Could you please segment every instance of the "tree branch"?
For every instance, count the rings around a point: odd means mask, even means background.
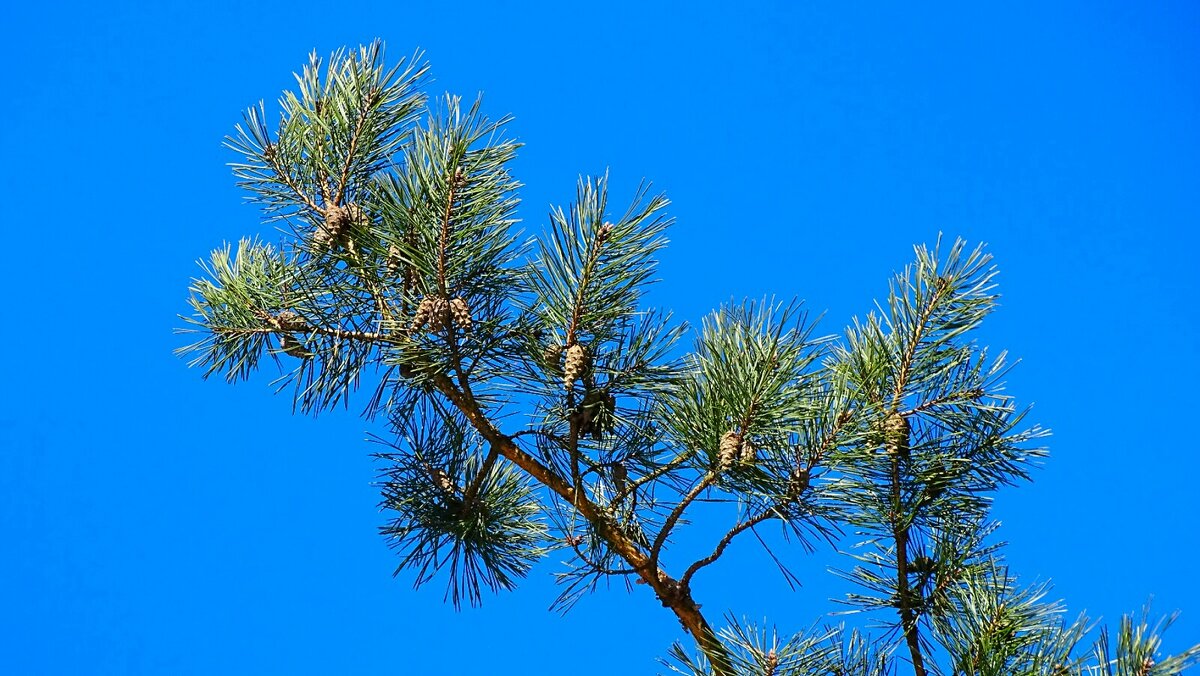
[[[454,404],[480,434],[496,448],[499,454],[515,464],[579,511],[593,526],[597,534],[636,571],[639,577],[652,588],[664,606],[670,608],[712,663],[716,673],[722,676],[733,676],[735,672],[729,655],[687,590],[657,566],[657,562],[640,549],[604,511],[565,479],[517,446],[511,437],[504,434],[487,418],[475,400],[457,389],[446,375],[433,379],[436,388]]]
[[[325,210],[316,204],[315,200],[302,191],[298,185],[292,180],[291,176],[284,171],[278,160],[278,152],[267,153],[266,150],[272,150],[278,144],[273,144],[264,149],[263,157],[269,164],[281,183],[293,192],[295,197],[303,204],[317,214],[323,214]]]

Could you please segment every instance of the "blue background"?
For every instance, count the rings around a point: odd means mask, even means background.
[[[1035,2],[966,11],[960,3],[827,9],[799,3],[545,3],[87,3],[12,5],[0,25],[5,94],[0,110],[5,280],[0,391],[0,673],[653,673],[680,626],[643,588],[601,590],[565,617],[549,613],[556,560],[546,560],[517,592],[486,598],[483,609],[453,612],[438,583],[414,592],[380,537],[374,462],[354,409],[312,420],[291,416],[287,398],[271,396],[266,377],[239,388],[205,381],[172,353],[194,261],[226,240],[269,231],[233,184],[221,142],[248,105],[278,97],[307,55],[384,37],[394,58],[424,47],[436,80],[429,91],[484,92],[489,114],[515,113],[526,231],[542,228],[549,205],[570,200],[577,175],[611,169],[618,203],[644,175],[669,194],[678,220],[651,300],[693,321],[730,297],[800,296],[833,334],[885,294],[888,275],[911,259],[911,245],[945,234],[988,243],[1001,269],[1002,305],[980,340],[1024,358],[1008,387],[1053,432],[1051,458],[1032,484],[1000,493],[996,505],[1013,570],[1027,581],[1052,578],[1069,607],[1114,620],[1154,595],[1156,609],[1185,611],[1166,643],[1171,651],[1200,641],[1200,588],[1195,579],[1199,464],[1195,391],[1200,372],[1195,251],[1200,243],[1200,11],[1194,3]],[[806,585],[793,593],[752,538],[696,579],[696,595],[715,622],[726,609],[794,631],[807,628],[846,589],[823,572],[831,557],[781,551]]]

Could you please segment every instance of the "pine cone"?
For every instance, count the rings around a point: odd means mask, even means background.
[[[449,495],[455,495],[457,488],[450,476],[442,468],[432,468],[429,471],[433,485],[443,492]]]
[[[386,262],[388,274],[393,277],[399,276],[402,270],[402,258],[400,249],[397,245],[393,244],[389,246]]]
[[[295,312],[290,310],[284,310],[273,316],[270,321],[274,328],[284,331],[307,331],[309,327],[302,317]]]
[[[923,555],[918,555],[910,562],[909,569],[911,572],[922,575],[926,575],[934,572],[936,564],[934,560],[927,556]]]
[[[569,391],[575,381],[581,379],[590,368],[590,358],[585,348],[581,345],[576,343],[567,348],[566,352],[564,370],[564,385]]]
[[[723,435],[720,441],[718,456],[718,465],[721,470],[729,469],[739,457],[741,453],[742,441],[742,435],[734,430],[730,430]]]
[[[467,182],[467,176],[464,167],[460,166],[456,168],[453,180],[453,186],[456,188],[461,188],[465,186]]]
[[[470,310],[465,301],[461,298],[453,298],[449,303],[449,308],[454,324],[469,332],[472,324],[472,318]]]
[[[603,390],[591,390],[585,396],[576,413],[578,425],[579,434],[590,434],[595,441],[602,440],[604,434],[612,429],[615,410],[615,396]]]
[[[364,223],[365,215],[361,207],[353,202],[343,206],[330,206],[326,208],[324,215],[324,222],[314,230],[312,244],[319,250],[324,250],[330,247],[343,243],[349,231],[351,225]]]
[[[792,470],[788,482],[788,493],[793,499],[797,498],[801,495],[809,488],[810,482],[810,472],[807,468],[801,467],[797,467]]]
[[[565,349],[562,345],[554,344],[550,344],[545,347],[542,356],[549,372],[557,375],[562,373],[562,362]]]
[[[908,459],[910,451],[909,444],[910,426],[905,416],[897,412],[893,412],[883,422],[884,446],[887,453],[894,458]]]
[[[941,470],[929,478],[926,487],[926,494],[932,499],[936,499],[942,496],[953,481],[953,477],[954,467],[949,463],[943,463]]]
[[[627,489],[628,472],[624,464],[619,461],[611,465],[611,476],[614,488],[618,493],[622,493]]]
[[[753,464],[757,458],[757,449],[748,438],[747,439],[742,442],[739,453],[739,458],[742,463],[747,464]]]

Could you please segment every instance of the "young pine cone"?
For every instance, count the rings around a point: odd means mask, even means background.
[[[300,359],[306,359],[312,356],[311,352],[307,350],[297,338],[291,334],[283,334],[280,339],[280,347],[281,351],[290,356]]]
[[[721,470],[729,469],[740,456],[743,438],[741,434],[731,429],[723,435],[720,441],[718,456],[718,465]]]
[[[898,412],[892,412],[883,423],[884,447],[890,457],[908,460],[910,451],[909,445],[910,427],[906,417]]]
[[[448,495],[455,495],[457,488],[453,481],[443,469],[439,468],[432,468],[429,471],[433,485]]]
[[[389,276],[394,277],[398,277],[402,271],[402,260],[400,248],[394,244],[389,245],[386,263]]]
[[[778,668],[779,662],[778,656],[775,650],[771,649],[767,654],[765,659],[766,675],[769,676],[775,676],[776,670]]]
[[[274,328],[283,331],[305,331],[309,328],[306,322],[296,312],[289,310],[284,310],[270,318],[270,322]]]
[[[810,482],[810,473],[808,469],[803,467],[797,467],[792,470],[788,480],[788,493],[792,498],[797,498],[801,495],[809,488]]]
[[[470,330],[472,323],[471,311],[463,298],[454,298],[449,303],[449,309],[454,324],[462,328],[466,331]]]
[[[590,368],[590,357],[584,347],[576,343],[566,349],[564,371],[564,385],[569,391],[575,381],[581,379]]]

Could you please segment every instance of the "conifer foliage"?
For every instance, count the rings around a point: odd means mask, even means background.
[[[716,309],[695,331],[642,302],[669,224],[666,198],[643,186],[623,208],[610,205],[607,178],[582,178],[570,205],[552,210],[547,227],[527,242],[514,231],[519,184],[508,168],[517,150],[505,118],[489,120],[478,101],[426,96],[427,68],[418,55],[389,67],[379,42],[321,60],[314,54],[279,101],[274,124],[264,104],[249,109],[227,144],[239,157],[232,166],[240,185],[284,233],[278,245],[248,239],[213,251],[191,289],[193,344],[181,349],[206,375],[244,381],[266,360],[278,364],[297,411],[314,415],[359,396],[365,416],[381,426],[383,534],[418,585],[440,579],[455,606],[515,587],[540,557],[560,557],[567,565],[555,607],[568,609],[604,581],[645,584],[692,638],[671,648],[663,666],[683,674],[1133,674],[1173,675],[1200,660],[1200,646],[1173,657],[1158,654],[1163,623],[1128,617],[1120,623],[1115,644],[1084,617],[1069,620],[1043,587],[1023,587],[1004,565],[989,517],[990,496],[1000,487],[1024,481],[1043,454],[1041,431],[1002,389],[1009,361],[976,344],[976,329],[997,304],[991,256],[962,242],[917,249],[914,263],[893,278],[885,303],[836,337],[820,338],[800,304],[750,300]],[[693,595],[691,581],[719,560],[730,544],[768,523],[783,528],[801,548],[832,547],[847,554],[841,574],[858,589],[842,601],[883,627],[872,636],[842,625],[786,636],[729,617],[716,629]],[[707,554],[691,560],[671,546],[698,503],[727,505],[730,520],[714,532]],[[807,627],[813,618],[788,618]]]

